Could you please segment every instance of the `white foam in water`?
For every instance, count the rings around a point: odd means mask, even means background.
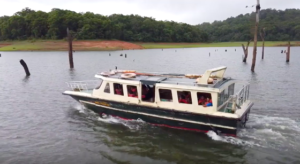
[[[78,113],[85,113],[84,106],[78,103],[78,104],[75,105],[77,106],[73,107],[80,112]]]
[[[269,147],[282,150],[283,147],[286,151],[291,148],[300,149],[300,139],[296,136],[300,136],[300,123],[296,121],[289,118],[277,117],[265,116],[261,115],[251,114],[250,119],[247,123],[246,128],[241,130],[237,135],[237,137],[219,136],[213,131],[206,132],[210,138],[214,140],[238,145],[249,146]]]
[[[262,146],[251,141],[246,141],[242,139],[234,137],[226,136],[220,136],[213,131],[208,131],[206,134],[212,139],[216,141],[220,141],[232,144],[244,146]]]
[[[139,130],[140,128],[141,123],[144,123],[144,121],[140,119],[134,120],[125,120],[118,118],[110,116],[106,117],[108,118],[104,118],[98,117],[98,121],[109,123],[112,123],[121,124],[127,127],[132,130]]]

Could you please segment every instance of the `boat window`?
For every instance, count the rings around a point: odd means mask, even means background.
[[[101,87],[103,80],[101,79],[99,79],[99,83],[97,85],[94,89],[99,89]]]
[[[178,101],[179,103],[188,104],[192,104],[191,92],[189,91],[177,91]]]
[[[234,90],[235,84],[234,83],[230,85],[229,84],[228,90],[228,94],[229,96],[234,95]]]
[[[164,101],[171,102],[173,101],[172,97],[172,93],[171,90],[167,89],[159,89],[159,91],[160,101]]]
[[[155,90],[155,85],[150,85],[142,84],[142,101],[150,102],[154,102]]]
[[[212,98],[210,93],[207,93],[197,92],[198,105],[201,105],[205,107],[208,107],[213,105]]]
[[[114,94],[119,95],[124,95],[123,89],[123,85],[118,83],[115,83],[113,84],[114,88]]]
[[[227,99],[226,100],[227,95],[225,94],[225,90],[222,91],[222,92],[218,94],[218,107],[222,105]]]
[[[131,97],[138,98],[137,87],[136,86],[128,85],[127,87],[128,97]]]
[[[234,89],[235,85],[234,83],[230,85],[229,84],[228,88],[227,88],[220,93],[218,95],[218,106],[222,105],[223,104],[228,100],[231,95],[234,95]]]
[[[107,83],[104,89],[105,94],[106,93],[110,93],[110,83]]]

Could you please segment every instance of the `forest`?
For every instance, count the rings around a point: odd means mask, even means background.
[[[286,9],[285,11],[272,9],[260,10],[259,32],[261,32],[264,27],[265,29],[265,40],[268,41],[300,41],[300,9]],[[254,35],[255,12],[250,13],[238,15],[237,17],[232,17],[227,19],[223,21],[215,21],[212,23],[203,23],[197,26],[208,34],[210,41],[217,42],[242,41],[247,41],[252,39]],[[260,41],[260,37],[258,36],[258,37]]]
[[[115,14],[106,16],[89,12],[83,13],[77,13],[73,11],[54,8],[49,12],[37,11],[26,8],[10,16],[0,16],[0,40],[19,40],[42,39],[64,39],[67,35],[67,27],[76,34],[76,39],[81,40],[88,40],[97,39],[110,40],[114,39],[118,40],[138,42],[217,42],[240,41],[247,41],[253,38],[253,31],[255,16],[255,12],[251,13],[229,18],[223,21],[215,21],[212,23],[203,23],[195,26],[184,23],[179,23],[172,21],[159,21],[149,17],[144,17],[137,15],[129,15]],[[288,9],[284,11],[269,9],[260,11],[260,25],[259,29],[265,28],[266,34],[265,41],[275,41],[300,40],[300,10],[296,9]]]

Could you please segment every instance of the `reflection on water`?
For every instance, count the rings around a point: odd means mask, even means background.
[[[250,55],[247,63],[243,63],[241,57],[243,53],[241,48],[193,48],[189,49],[142,50],[103,52],[81,52],[77,51],[74,55],[74,69],[69,69],[67,52],[0,52],[4,54],[0,59],[0,102],[1,106],[0,115],[0,138],[0,163],[118,163],[157,163],[161,164],[178,163],[272,163],[300,162],[300,138],[300,115],[298,110],[300,102],[295,100],[300,97],[298,75],[300,57],[293,55],[289,64],[285,63],[285,57],[280,52],[281,48],[266,48],[265,60],[257,58],[255,74],[250,71],[252,56]],[[219,136],[212,132],[205,134],[184,131],[152,126],[140,120],[134,121],[126,121],[114,118],[103,119],[86,109],[70,98],[61,94],[66,88],[65,81],[89,80],[94,78],[94,74],[104,70],[112,69],[116,66],[120,69],[130,69],[155,72],[196,73],[202,73],[207,69],[222,65],[228,66],[226,75],[235,78],[250,82],[250,97],[255,103],[247,127],[238,134],[238,138]],[[31,72],[31,77],[25,77],[24,71],[19,64],[19,58],[25,59]],[[296,54],[300,48],[292,47],[292,54]],[[127,58],[120,57],[120,53],[127,54]]]

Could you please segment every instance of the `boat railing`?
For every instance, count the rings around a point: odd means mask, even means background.
[[[67,86],[73,90],[71,91],[80,91],[78,92],[92,90],[96,87],[98,86],[96,85],[100,85],[99,82],[99,80],[89,80],[85,81],[74,81],[66,82]]]
[[[241,109],[242,104],[247,100],[249,99],[249,94],[250,84],[247,84],[243,86],[236,94],[229,96],[228,100],[223,104],[225,104],[225,108],[222,108],[222,112],[233,112],[237,110]]]
[[[249,94],[250,84],[247,84],[243,86],[239,92],[237,92],[236,97],[237,95],[236,100],[236,104],[239,106],[241,106],[245,101],[249,99]]]

